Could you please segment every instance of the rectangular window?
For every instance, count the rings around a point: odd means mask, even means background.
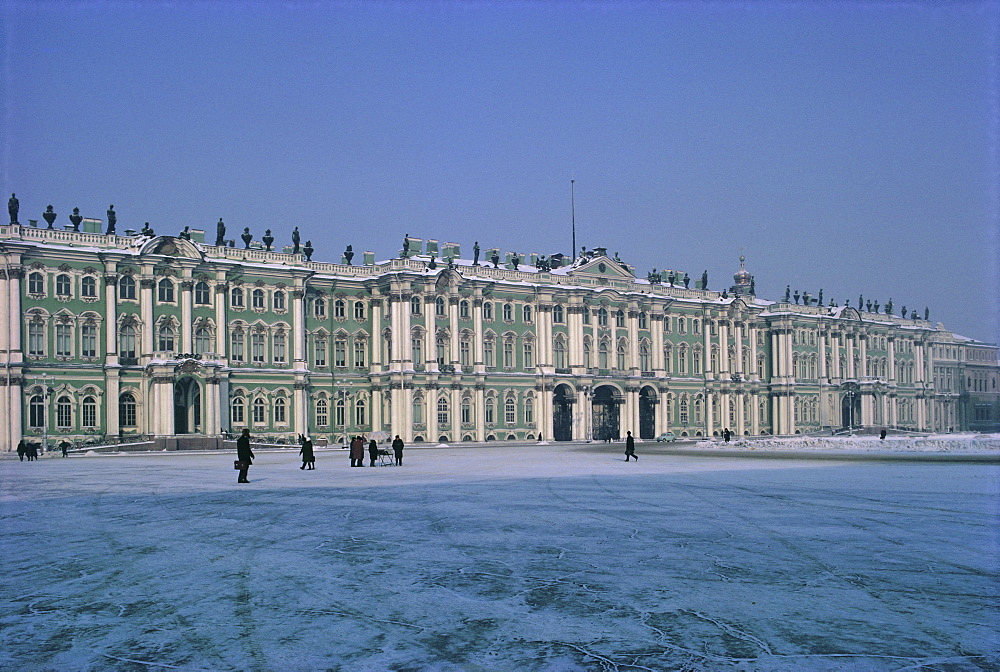
[[[487,340],[484,344],[484,365],[491,368],[495,366],[495,344],[493,340]]]
[[[470,362],[470,345],[468,340],[462,340],[460,343],[460,365],[464,367],[469,366]]]
[[[337,340],[335,343],[335,366],[343,368],[347,366],[346,357],[346,342],[342,340]]]
[[[488,424],[493,424],[495,421],[495,403],[493,399],[487,399],[485,406],[485,422]]]
[[[415,364],[423,364],[422,343],[422,339],[418,338],[413,338],[411,341],[411,352],[412,362]]]
[[[316,366],[326,366],[327,362],[327,343],[325,338],[317,338],[314,343],[314,362]]]
[[[523,363],[525,369],[530,369],[534,367],[533,360],[533,343],[523,343]]]
[[[366,342],[361,340],[356,340],[354,343],[354,365],[357,367],[364,367],[366,364]]]
[[[44,324],[34,322],[28,324],[28,351],[29,355],[38,356],[43,356],[45,353],[45,341]]]
[[[279,333],[274,336],[273,347],[273,355],[275,363],[286,363],[286,337],[284,333]]]
[[[56,355],[67,357],[71,355],[71,344],[70,325],[56,325]]]
[[[81,355],[84,357],[96,357],[97,329],[95,325],[85,325],[81,327]]]
[[[503,342],[503,364],[504,368],[513,368],[514,364],[513,355],[513,344],[510,340]]]
[[[238,363],[244,361],[244,335],[242,331],[234,331],[231,336],[231,358]]]
[[[263,363],[265,360],[265,335],[256,333],[251,335],[251,354],[253,363]]]

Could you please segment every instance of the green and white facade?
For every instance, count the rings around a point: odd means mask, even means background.
[[[11,450],[22,437],[88,439],[142,437],[215,437],[247,427],[255,437],[290,442],[300,433],[335,442],[342,435],[386,431],[407,441],[576,440],[633,434],[646,439],[669,430],[680,436],[713,436],[728,428],[738,435],[805,433],[850,425],[941,431],[967,429],[996,432],[1000,419],[997,347],[961,337],[919,318],[755,298],[749,273],[741,268],[726,293],[638,278],[628,266],[601,253],[549,271],[460,260],[458,245],[442,246],[440,262],[436,243],[411,239],[407,255],[376,263],[368,252],[362,264],[308,262],[301,254],[213,246],[169,236],[118,236],[11,225],[0,227],[2,270],[0,355],[3,359],[0,449]]]

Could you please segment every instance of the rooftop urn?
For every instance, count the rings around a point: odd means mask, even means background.
[[[74,206],[73,213],[69,218],[71,222],[73,227],[73,231],[79,232],[79,228],[81,221],[82,223],[83,217],[79,213],[79,208]]]
[[[58,215],[54,211],[52,205],[48,205],[46,210],[42,215],[48,225],[47,228],[49,229],[53,229],[53,224]]]

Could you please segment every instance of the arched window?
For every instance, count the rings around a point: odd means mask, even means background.
[[[621,342],[617,347],[617,367],[620,371],[626,369],[627,350],[625,345]]]
[[[687,350],[683,345],[678,348],[677,363],[677,372],[680,374],[687,374]]]
[[[82,279],[81,288],[81,296],[87,298],[97,298],[97,284],[96,279],[92,276],[86,276]]]
[[[171,352],[174,350],[175,340],[175,332],[173,327],[169,324],[163,324],[158,331],[158,350],[164,352]]]
[[[683,334],[687,333],[687,323],[686,318],[680,317],[678,319],[678,333]]]
[[[273,307],[275,311],[284,311],[286,308],[286,296],[284,291],[278,290],[273,293]]]
[[[466,299],[459,302],[459,315],[461,319],[469,319],[470,315],[469,303]]]
[[[640,312],[638,316],[638,329],[648,329],[648,318],[646,312]]]
[[[158,282],[158,300],[161,302],[170,303],[174,303],[174,283],[165,277]]]
[[[121,357],[136,359],[136,332],[133,326],[127,324],[120,327],[119,342],[119,353]]]
[[[484,302],[483,307],[483,319],[491,322],[494,318],[494,308],[492,302]]]
[[[137,424],[137,407],[135,397],[130,393],[126,392],[119,396],[119,424],[121,428],[135,427]]]
[[[509,303],[505,303],[502,308],[503,314],[503,320],[506,322],[513,322],[513,305]]]
[[[346,302],[341,299],[337,299],[334,303],[334,319],[346,319]]]
[[[253,401],[252,409],[253,407],[253,424],[264,424],[266,417],[266,405],[263,399],[258,398]]]
[[[697,319],[692,319],[692,332],[697,335],[701,333],[700,325],[700,321]]]
[[[416,315],[420,315],[422,311],[421,310],[421,305],[422,303],[419,296],[414,296],[410,298],[411,314]]]
[[[663,348],[664,358],[664,366],[665,372],[669,373],[672,372],[673,366],[672,367],[673,349],[671,343],[665,343]],[[665,319],[665,324],[667,321]]]
[[[494,397],[487,397],[485,404],[485,424],[492,425],[495,423],[496,401]]]
[[[29,427],[38,429],[43,428],[45,415],[44,401],[42,395],[33,395],[29,401]]]
[[[438,317],[444,317],[446,314],[446,304],[444,298],[439,295],[435,300],[435,315]]]
[[[355,405],[355,414],[356,426],[363,427],[368,424],[367,417],[367,405],[365,399],[358,399]]]
[[[231,422],[234,424],[245,424],[245,415],[246,405],[245,398],[240,394],[233,397],[231,404]]]
[[[527,323],[531,323],[533,314],[532,306],[527,304],[523,306],[523,322]]]
[[[365,320],[366,316],[365,303],[362,301],[356,301],[354,304],[354,319],[360,321]]]
[[[597,312],[598,326],[608,326],[609,321],[609,317],[607,309],[602,306]]]
[[[422,397],[414,397],[412,405],[413,421],[416,424],[424,423],[423,402]]]
[[[283,424],[287,422],[287,404],[284,398],[278,397],[274,403],[274,422],[277,424]]]
[[[514,396],[506,397],[505,404],[505,424],[514,424],[516,421],[516,406]]]
[[[195,353],[202,354],[212,351],[212,342],[211,333],[209,329],[203,326],[197,328],[195,332],[194,343]]]
[[[472,422],[472,408],[470,399],[466,397],[462,399],[461,408],[461,422],[464,424],[468,424]]]
[[[73,426],[73,408],[70,404],[69,397],[63,396],[56,399],[56,427],[63,429],[68,429]]]
[[[562,305],[556,304],[553,308],[553,322],[559,324],[564,323],[564,309]]]
[[[242,308],[244,305],[244,294],[242,288],[238,287],[233,287],[230,293],[231,297],[231,306],[237,308]]]
[[[590,340],[584,342],[583,351],[584,367],[588,369],[592,367],[592,350]]]
[[[446,427],[449,423],[449,409],[448,402],[446,397],[440,397],[437,402],[437,421],[439,428]]]
[[[326,400],[321,399],[316,402],[316,422],[318,427],[328,427],[329,423],[328,404]]]
[[[609,348],[607,342],[602,341],[599,345],[598,354],[598,368],[603,369],[609,369]]]
[[[210,289],[207,283],[203,281],[200,281],[195,284],[194,291],[194,303],[200,305],[206,305],[210,303]]]
[[[93,428],[97,426],[97,407],[95,398],[91,396],[86,396],[83,401],[82,408],[81,426],[87,428]]]
[[[623,310],[618,310],[615,314],[615,319],[616,327],[625,327],[625,314]]]
[[[640,371],[650,371],[651,369],[650,351],[648,343],[642,342],[639,347],[639,355]]]
[[[564,340],[561,338],[557,338],[553,346],[554,366],[561,369],[566,367],[566,348]]]
[[[42,273],[36,272],[31,272],[28,277],[28,292],[31,294],[44,294],[45,290],[44,277]]]
[[[321,298],[316,298],[314,301],[314,317],[318,319],[325,319],[326,315],[326,304],[325,299]]]
[[[69,296],[71,293],[71,281],[69,275],[61,274],[56,277],[56,294],[59,296]]]
[[[534,423],[534,402],[533,398],[529,397],[525,400],[524,407],[524,421],[527,426],[532,426]]]
[[[265,292],[261,289],[254,289],[251,294],[251,302],[252,308],[257,309],[265,309]]]
[[[136,300],[136,283],[134,277],[130,275],[123,275],[118,282],[118,290],[119,298],[123,299]]]

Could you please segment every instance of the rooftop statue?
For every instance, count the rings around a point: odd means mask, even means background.
[[[10,224],[14,225],[18,224],[19,201],[18,200],[15,193],[13,193],[8,201],[8,210],[10,217]]]
[[[108,224],[106,232],[106,235],[116,235],[116,224],[117,216],[114,210],[114,206],[115,205],[111,204],[107,212],[107,218]]]
[[[473,263],[474,266],[479,266],[480,246],[477,240],[473,247],[474,258]]]
[[[215,245],[218,246],[225,246],[225,239],[226,227],[222,219],[221,216],[217,224],[217,228]]]
[[[297,226],[293,229],[292,236],[293,250],[293,254],[298,254],[300,251],[300,234]]]

